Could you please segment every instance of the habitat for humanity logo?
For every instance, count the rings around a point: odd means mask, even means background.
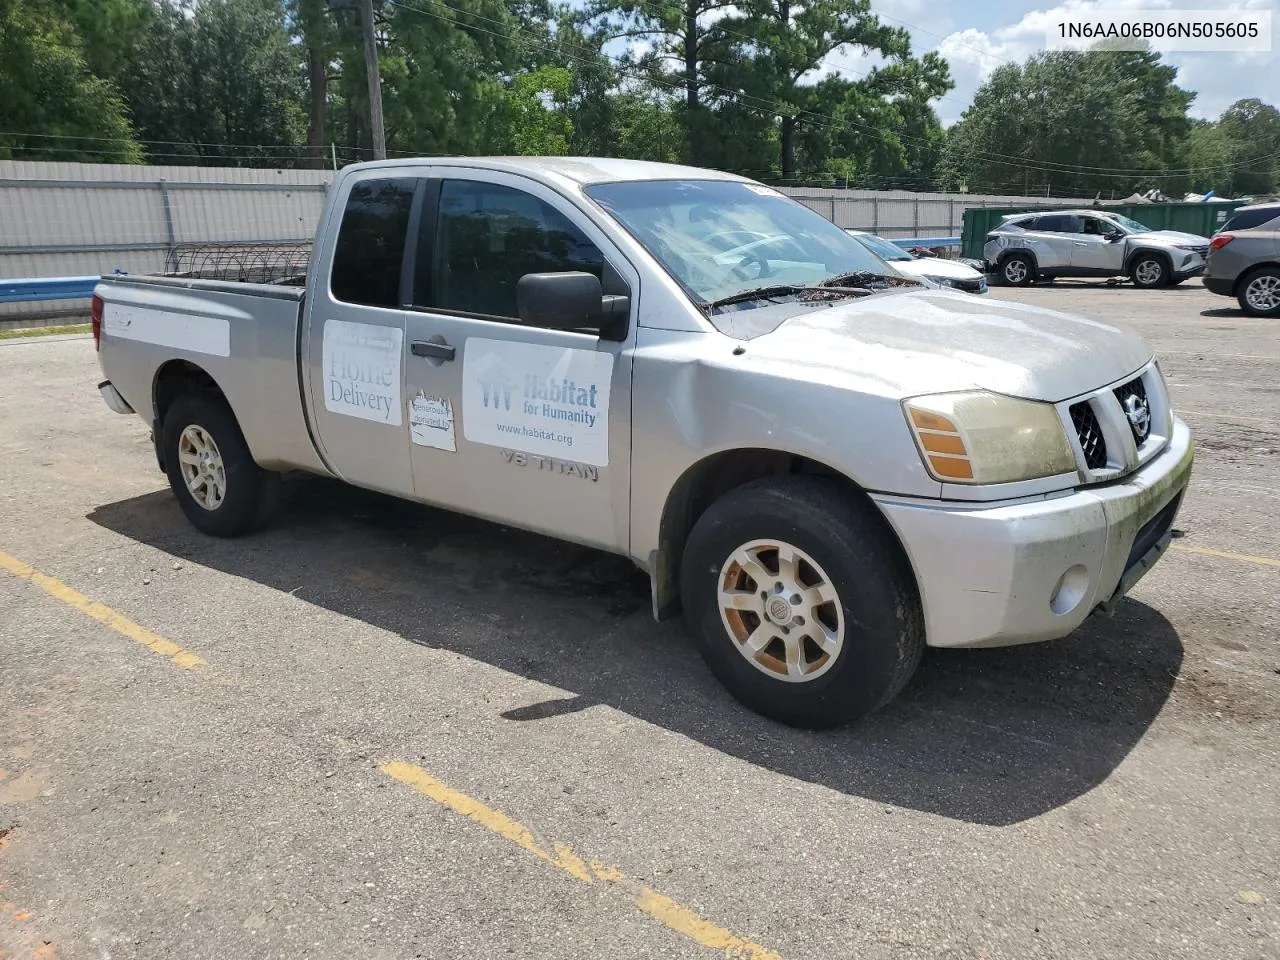
[[[581,384],[566,378],[546,378],[527,373],[523,379],[522,409],[525,415],[558,420],[576,422],[592,427],[597,419],[598,385],[594,383]],[[499,380],[480,377],[478,381],[481,389],[483,407],[499,411],[511,412],[512,383],[505,378]]]
[[[486,408],[510,410],[511,406],[511,385],[507,380],[495,381],[480,379],[482,389],[483,403]]]

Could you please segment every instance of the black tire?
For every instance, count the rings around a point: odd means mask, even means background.
[[[925,645],[922,611],[913,573],[891,529],[869,504],[861,503],[842,486],[819,477],[791,476],[754,481],[733,490],[712,504],[697,521],[685,545],[681,570],[681,592],[686,622],[707,665],[731,694],[754,711],[788,725],[816,729],[838,726],[878,709],[898,694],[916,669]],[[790,683],[755,665],[740,651],[721,617],[717,592],[731,554],[751,541],[777,538],[805,552],[822,568],[836,590],[844,624],[844,644],[824,672],[808,680]]]
[[[1136,287],[1147,289],[1161,288],[1169,285],[1171,277],[1171,270],[1167,259],[1160,254],[1140,253],[1135,257],[1130,266],[1130,279]]]
[[[260,468],[253,460],[233,412],[220,396],[193,392],[178,397],[166,413],[162,427],[163,454],[170,486],[188,520],[198,529],[207,534],[222,537],[235,537],[260,529],[270,523],[279,499],[280,474]],[[212,439],[221,458],[226,480],[225,496],[216,508],[210,509],[197,502],[183,476],[179,453],[179,443],[184,430],[193,425],[202,428]]]
[[[1005,284],[1017,287],[1030,285],[1036,278],[1036,266],[1034,258],[1030,254],[1020,253],[1014,253],[1005,257],[1000,264],[1000,277]]]
[[[1269,266],[1265,266],[1252,271],[1240,279],[1237,284],[1237,300],[1242,310],[1251,316],[1272,317],[1280,316],[1280,302],[1270,308],[1266,308],[1255,306],[1249,301],[1250,285],[1257,281],[1273,278],[1276,283],[1280,283],[1280,268]]]

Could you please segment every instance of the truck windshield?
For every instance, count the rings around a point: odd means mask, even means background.
[[[634,236],[697,301],[705,305],[759,288],[815,284],[830,278],[852,274],[897,276],[886,263],[821,215],[769,188],[755,184],[732,181],[671,181],[614,182],[587,187],[585,192]]]

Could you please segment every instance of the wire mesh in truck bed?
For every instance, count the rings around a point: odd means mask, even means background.
[[[191,279],[207,279],[255,283],[267,283],[300,286],[304,285],[312,248],[311,242],[289,242],[181,244],[175,247],[171,255],[167,275]]]

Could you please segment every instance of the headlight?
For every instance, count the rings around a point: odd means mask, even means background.
[[[928,472],[937,480],[953,483],[982,484],[1013,482],[1073,472],[1077,469],[1075,458],[1056,410],[1052,404],[1013,398],[983,390],[918,397],[903,402],[905,412]]]
[[[1186,244],[1175,244],[1175,248],[1183,251],[1196,252],[1203,248],[1204,245]]]
[[[946,287],[957,287],[958,285],[957,281],[952,278],[936,276],[925,275],[925,278],[933,282]]]

